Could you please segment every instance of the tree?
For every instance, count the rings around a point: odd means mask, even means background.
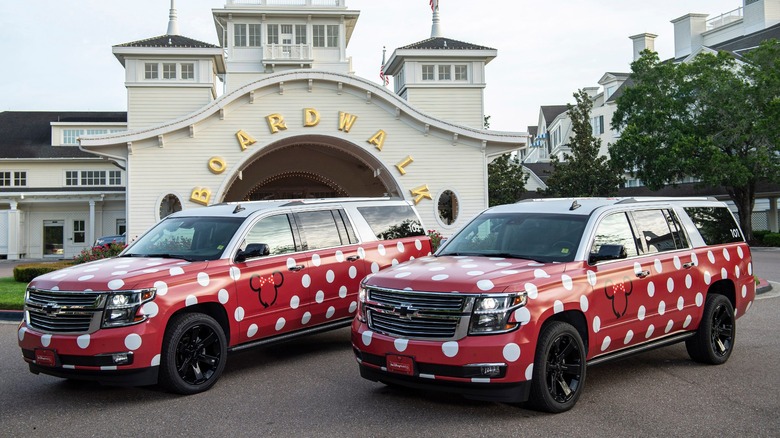
[[[592,107],[592,102],[588,94],[581,89],[575,95],[576,105],[567,104],[567,110],[572,123],[572,130],[574,135],[569,144],[572,154],[564,153],[564,160],[560,161],[557,156],[553,156],[551,162],[553,169],[546,183],[548,188],[543,192],[547,195],[558,197],[593,196],[615,196],[622,181],[621,171],[613,165],[609,158],[599,155],[601,140],[594,137],[590,120],[590,114]]]
[[[777,181],[780,170],[780,96],[780,43],[770,39],[744,56],[744,62],[738,61],[729,53],[701,53],[689,63],[660,62],[656,53],[646,51],[632,66],[632,85],[617,100],[618,107],[612,121],[612,129],[622,130],[620,139],[609,148],[611,158],[624,169],[630,170],[650,188],[656,190],[690,176],[711,187],[723,186],[737,207],[740,222],[747,239],[752,241],[752,226],[751,213],[754,205],[756,184],[762,180]]]
[[[498,157],[488,164],[488,190],[489,206],[499,205],[517,202],[521,197],[525,191],[525,185],[529,176],[523,170],[522,165],[516,155],[508,153]]]

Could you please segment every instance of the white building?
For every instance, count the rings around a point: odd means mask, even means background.
[[[97,235],[126,231],[131,240],[172,211],[195,208],[226,201],[337,196],[394,196],[415,201],[426,226],[447,235],[487,206],[487,164],[493,157],[525,146],[526,133],[484,131],[484,66],[498,55],[494,49],[445,38],[438,33],[438,10],[433,15],[432,38],[395,50],[384,69],[396,78],[396,93],[353,74],[347,48],[360,13],[347,7],[344,0],[227,0],[224,8],[212,10],[220,46],[195,41],[180,34],[173,0],[168,31],[163,35],[115,46],[112,51],[124,67],[128,101],[126,121],[120,115],[100,131],[85,115],[64,128],[50,119],[49,138],[33,142],[32,147],[47,151],[41,161],[24,161],[8,152],[17,143],[0,142],[0,173],[27,170],[27,187],[0,186],[0,209],[5,202],[6,229],[0,228],[0,253],[10,258],[50,256],[70,258],[89,245]],[[88,193],[71,194],[74,172],[79,171],[79,188],[89,187]],[[0,113],[0,131],[12,131],[2,120],[20,113]],[[61,232],[47,231],[55,221],[63,221]],[[58,161],[53,151],[74,154]],[[105,181],[88,172],[105,172]],[[30,192],[37,192],[36,204],[30,203]],[[27,140],[22,135],[15,140],[19,145]],[[3,238],[9,241],[3,254]]]

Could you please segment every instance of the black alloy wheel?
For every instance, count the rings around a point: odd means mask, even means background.
[[[193,394],[207,390],[215,383],[224,369],[227,351],[226,338],[220,325],[210,316],[198,313],[177,315],[173,318],[165,335],[163,356],[161,360],[160,381],[169,390],[183,394]]]
[[[690,356],[694,361],[707,364],[721,364],[726,362],[734,348],[736,332],[734,309],[730,300],[721,294],[708,294],[705,304],[700,325],[695,335],[686,341],[686,348]]]
[[[571,409],[579,398],[584,386],[586,374],[586,355],[581,337],[575,328],[569,324],[562,322],[552,322],[544,327],[538,341],[533,373],[530,404],[535,408],[544,411],[556,413]]]

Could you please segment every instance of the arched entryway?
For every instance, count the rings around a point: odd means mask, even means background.
[[[385,166],[378,160],[359,146],[339,138],[326,136],[296,136],[268,145],[254,155],[233,177],[223,197],[223,201],[236,201],[306,198],[354,197],[402,196],[400,188]]]

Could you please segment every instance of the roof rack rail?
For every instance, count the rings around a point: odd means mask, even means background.
[[[624,204],[637,203],[648,202],[671,201],[717,201],[716,197],[708,196],[701,196],[699,197],[631,197],[620,200],[615,204]]]

